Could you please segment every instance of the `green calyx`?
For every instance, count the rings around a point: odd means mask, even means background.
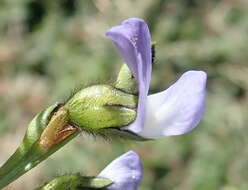
[[[114,127],[120,127],[125,126],[129,124],[135,120],[136,116],[136,112],[137,98],[135,95],[129,94],[109,85],[96,85],[81,90],[72,97],[64,106],[69,110],[70,120],[75,124],[90,131],[95,130]]]
[[[113,182],[110,180],[105,178],[93,177],[86,177],[82,176],[79,174],[70,174],[68,175],[60,176],[47,183],[41,187],[40,187],[35,190],[77,190],[96,189],[101,189],[106,187],[112,184]]]

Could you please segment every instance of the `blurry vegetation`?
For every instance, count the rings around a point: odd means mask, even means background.
[[[153,72],[151,92],[156,92],[164,89],[181,75],[184,71],[192,69],[205,70],[208,74],[208,96],[206,114],[199,127],[190,133],[183,136],[167,138],[152,142],[139,143],[129,142],[109,142],[84,136],[78,138],[43,164],[41,168],[34,169],[29,176],[22,178],[12,185],[12,189],[31,189],[38,186],[47,180],[64,172],[80,171],[84,173],[94,175],[118,155],[130,149],[137,151],[143,158],[145,169],[145,177],[139,190],[248,190],[248,151],[246,147],[248,143],[248,66],[248,2],[244,0],[130,0],[123,1],[97,0],[42,0],[0,0],[0,148],[1,152],[0,160],[2,164],[14,150],[22,138],[26,126],[35,114],[54,101],[61,101],[77,86],[98,83],[107,83],[114,80],[122,61],[118,55],[111,41],[104,37],[104,32],[112,26],[116,25],[128,17],[140,17],[145,19],[148,23],[152,32],[153,40],[157,42],[156,53],[156,61]]]

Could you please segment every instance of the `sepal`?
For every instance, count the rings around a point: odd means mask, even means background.
[[[126,64],[123,64],[119,72],[116,82],[115,87],[121,90],[131,94],[138,94],[138,90],[136,81],[134,77]]]
[[[110,179],[98,177],[86,177],[82,176],[79,174],[70,174],[68,175],[60,176],[56,178],[42,186],[34,190],[69,190],[67,189],[74,190],[85,190],[90,189],[92,190],[97,189],[101,189],[105,188],[113,183]]]

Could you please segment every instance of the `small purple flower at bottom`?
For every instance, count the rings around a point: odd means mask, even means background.
[[[196,127],[202,118],[205,106],[206,86],[207,76],[205,72],[201,71],[189,71],[183,74],[180,79],[167,89],[159,93],[148,96],[149,87],[151,78],[152,67],[151,44],[151,36],[147,25],[142,19],[136,18],[131,18],[126,20],[120,25],[114,27],[107,31],[106,36],[113,40],[119,52],[128,66],[136,80],[138,86],[139,96],[137,111],[137,116],[134,122],[127,126],[120,129],[147,139],[153,139],[167,136],[180,135],[186,133]]]
[[[113,184],[106,188],[108,190],[137,190],[143,176],[143,170],[140,158],[135,152],[131,151],[130,151],[126,153],[117,158],[113,161],[105,168],[104,168],[98,176],[99,177],[101,177],[109,179],[113,181]]]

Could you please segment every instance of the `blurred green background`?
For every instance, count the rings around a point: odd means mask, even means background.
[[[93,83],[108,83],[114,80],[122,62],[111,41],[104,36],[105,31],[128,17],[140,17],[146,20],[150,28],[153,39],[157,42],[156,53],[156,61],[153,72],[150,93],[157,92],[166,88],[184,72],[193,69],[205,70],[208,74],[208,93],[207,106],[204,118],[198,128],[183,136],[171,137],[149,142],[131,142],[127,141],[109,142],[83,134],[36,168],[5,189],[14,190],[33,189],[55,176],[78,171],[88,175],[96,175],[103,167],[120,154],[131,149],[135,151],[143,158],[145,176],[139,190],[248,190],[248,150],[246,146],[248,142],[248,69],[248,0],[87,0],[0,0],[0,165],[4,162],[14,151],[22,139],[27,125],[35,114],[56,101],[62,101],[78,85],[89,85]]]

